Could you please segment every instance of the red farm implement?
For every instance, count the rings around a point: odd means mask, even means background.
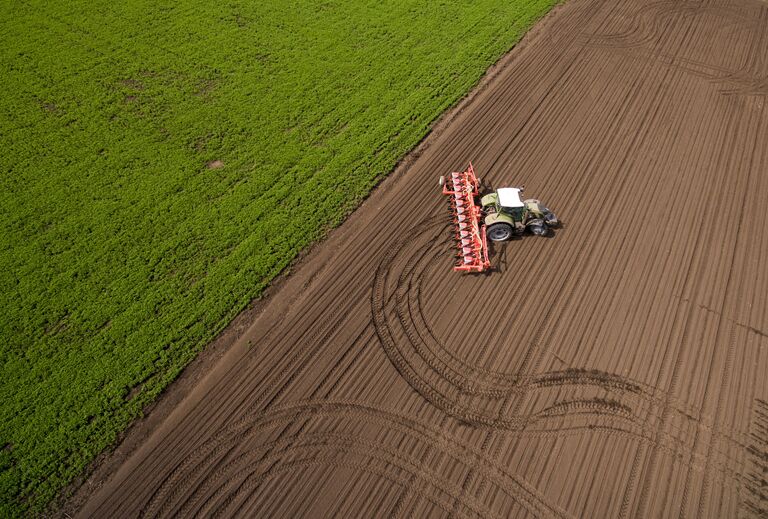
[[[449,196],[458,252],[457,256],[458,260],[454,267],[454,271],[469,272],[482,272],[490,268],[485,226],[482,222],[482,215],[481,208],[475,204],[475,197],[479,195],[479,182],[470,163],[466,171],[460,172],[452,172],[449,178],[441,177],[442,193]]]

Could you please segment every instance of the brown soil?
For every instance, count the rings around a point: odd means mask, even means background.
[[[80,517],[379,516],[421,517],[440,516],[705,517],[760,516],[767,512],[765,473],[768,454],[768,180],[768,3],[756,0],[722,2],[569,0],[497,66],[477,91],[448,116],[398,171],[384,182],[349,220],[323,243],[254,317],[249,327],[141,442],[79,509]],[[437,176],[465,167],[468,161],[493,186],[525,184],[527,194],[543,198],[566,223],[553,239],[530,237],[493,248],[495,271],[486,276],[451,273],[452,254],[446,204],[437,187]]]

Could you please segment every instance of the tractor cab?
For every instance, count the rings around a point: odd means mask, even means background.
[[[520,188],[499,188],[496,192],[499,210],[513,217],[517,221],[523,221],[525,205],[520,196],[522,189]]]
[[[480,201],[481,206],[486,215],[499,214],[518,222],[523,222],[525,214],[526,206],[521,198],[522,188],[500,188],[495,191],[482,197]]]

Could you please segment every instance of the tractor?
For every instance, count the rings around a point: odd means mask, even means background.
[[[484,218],[484,222],[488,239],[495,242],[506,241],[527,231],[534,235],[545,236],[550,233],[550,228],[556,227],[559,223],[554,213],[538,200],[534,199],[521,200],[521,195],[524,188],[507,187],[499,189],[480,198],[480,205]]]

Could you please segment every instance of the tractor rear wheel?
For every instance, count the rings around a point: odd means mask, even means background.
[[[500,242],[509,240],[512,236],[514,231],[512,226],[508,224],[504,223],[495,223],[487,227],[487,237],[492,241],[496,242]]]

